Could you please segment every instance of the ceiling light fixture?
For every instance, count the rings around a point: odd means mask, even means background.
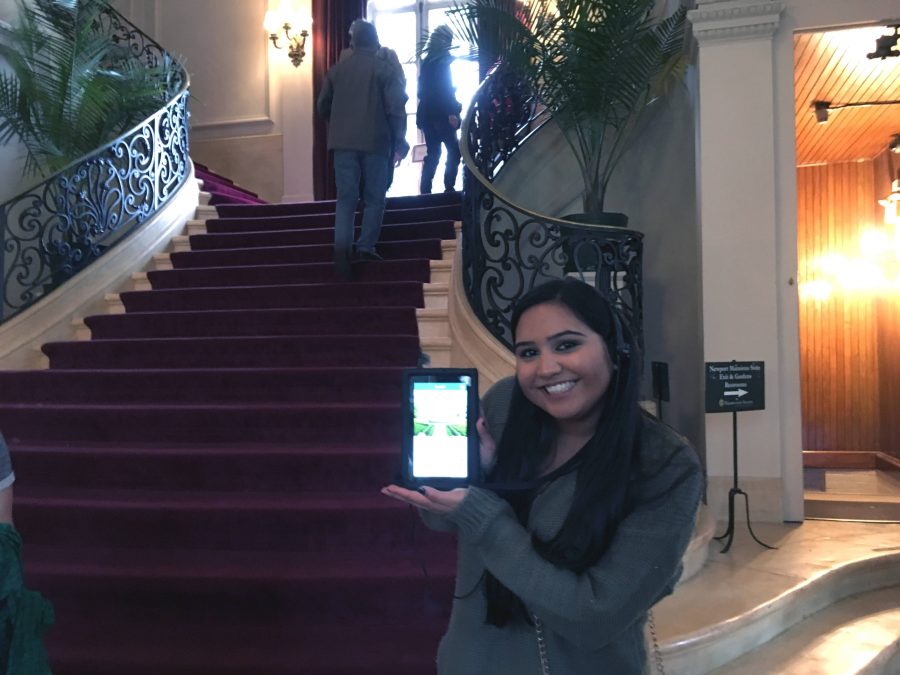
[[[885,26],[894,30],[893,34],[884,35],[877,38],[876,43],[875,51],[867,54],[868,59],[882,59],[900,56],[900,47],[898,47],[898,41],[900,41],[900,24]]]
[[[818,101],[813,101],[812,107],[817,121],[820,124],[828,123],[830,111],[836,111],[844,108],[857,107],[866,107],[884,105],[895,105],[900,104],[900,100],[875,101],[863,102],[839,103],[834,103],[827,101]]]

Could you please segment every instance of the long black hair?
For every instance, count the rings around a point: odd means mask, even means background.
[[[514,336],[523,313],[538,305],[554,302],[566,308],[602,337],[612,362],[613,374],[608,388],[602,399],[602,409],[595,434],[574,458],[545,478],[550,479],[568,471],[577,471],[573,501],[562,525],[556,535],[545,541],[533,534],[533,545],[541,556],[556,565],[580,573],[594,565],[607,548],[627,510],[630,481],[638,461],[640,420],[639,395],[641,359],[633,334],[615,307],[591,286],[570,277],[538,286],[523,296],[516,305],[511,321]],[[498,491],[511,505],[521,523],[526,526],[530,508],[540,483],[540,471],[553,450],[558,432],[555,419],[527,399],[517,380],[515,384],[506,424],[497,447],[496,462],[486,477],[489,485],[534,484],[535,489]],[[487,602],[486,623],[501,627],[517,616],[530,620],[520,599],[488,571],[485,575],[485,591]]]

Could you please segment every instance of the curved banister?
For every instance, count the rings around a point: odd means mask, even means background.
[[[94,261],[157,212],[182,185],[189,172],[188,117],[189,75],[179,66],[174,72],[175,81],[166,83],[170,98],[162,108],[135,127],[83,158],[76,160],[41,183],[0,205],[0,323],[22,312]],[[132,55],[151,68],[170,58],[163,48],[108,5],[100,15],[98,28],[114,36],[119,43],[127,45]]]
[[[550,279],[573,275],[593,285],[621,309],[642,346],[642,233],[622,228],[580,223],[541,213],[517,204],[494,185],[494,181],[507,166],[510,158],[542,127],[553,118],[537,104],[528,88],[510,72],[496,67],[482,83],[472,100],[461,129],[461,152],[464,164],[463,223],[463,282],[470,305],[483,324],[507,346],[511,347],[510,319],[515,300],[534,286]]]

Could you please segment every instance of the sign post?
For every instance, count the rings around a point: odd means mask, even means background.
[[[706,413],[731,412],[733,425],[733,486],[729,492],[728,524],[726,531],[714,539],[726,541],[721,553],[727,552],[732,545],[735,528],[735,499],[738,494],[744,497],[747,517],[747,526],[752,538],[759,544],[770,549],[777,548],[764,543],[756,537],[751,526],[748,494],[738,487],[737,412],[764,409],[764,361],[752,361],[744,362],[732,361],[730,362],[706,362]]]

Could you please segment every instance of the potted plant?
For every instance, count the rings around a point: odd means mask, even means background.
[[[596,224],[627,225],[625,215],[604,212],[606,188],[642,117],[665,90],[666,84],[683,74],[686,63],[683,47],[686,9],[681,6],[666,17],[658,11],[664,0],[533,0],[527,3],[508,0],[458,0],[450,11],[450,19],[458,38],[477,45],[480,55],[502,62],[531,88],[539,104],[549,110],[573,154],[581,173],[583,213],[566,218]]]
[[[78,159],[100,148],[145,119],[166,103],[181,72],[180,64],[167,55],[155,66],[147,65],[110,31],[105,30],[101,15],[110,9],[103,0],[17,0],[18,26],[0,26],[0,59],[5,60],[10,72],[0,73],[0,145],[18,136],[25,148],[24,174],[46,178]]]
[[[0,145],[19,137],[24,148],[23,175],[45,180],[124,134],[162,107],[176,90],[182,76],[181,64],[164,52],[158,64],[150,65],[121,40],[108,20],[112,11],[103,0],[16,0],[17,26],[0,26],[0,60],[5,61],[9,71],[0,73]],[[54,288],[97,255],[88,228],[98,224],[72,210],[61,222],[67,224],[46,238],[42,252],[49,274],[45,291]],[[56,209],[71,209],[71,204],[56,203]]]

